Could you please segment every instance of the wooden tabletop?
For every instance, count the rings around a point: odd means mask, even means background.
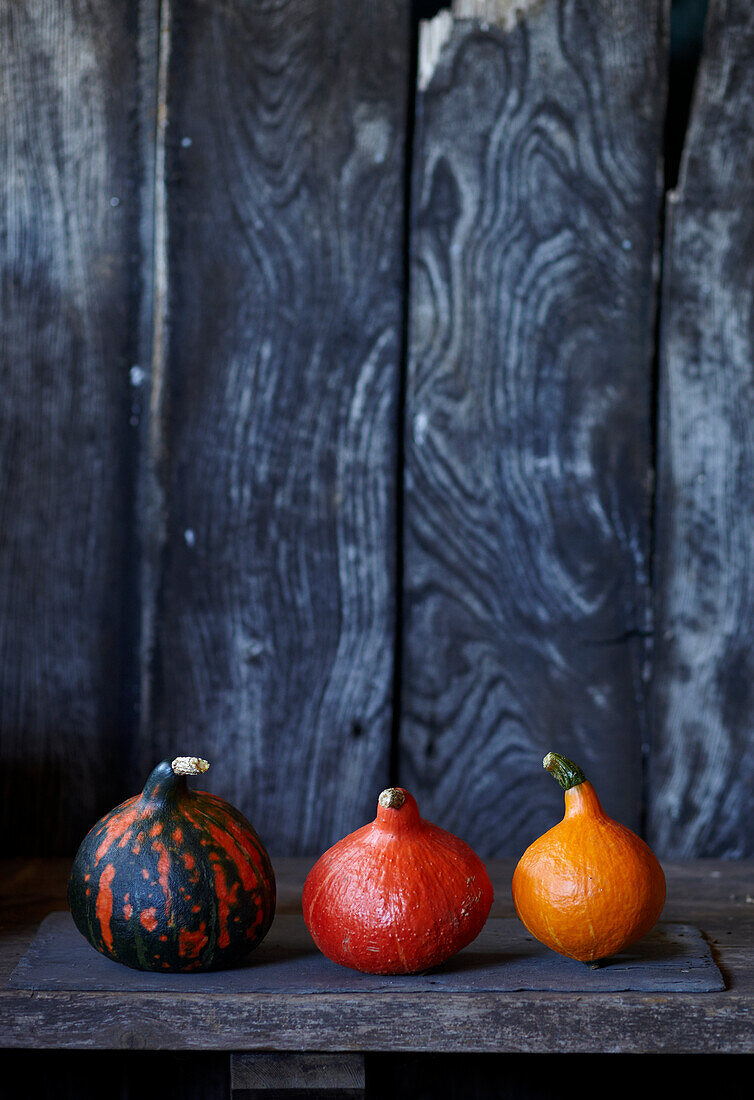
[[[640,993],[576,994],[531,992],[455,994],[425,992],[391,995],[343,993],[327,995],[35,992],[5,989],[6,981],[46,913],[65,908],[65,887],[70,861],[33,859],[0,862],[0,1047],[76,1049],[268,1050],[490,1052],[754,1052],[754,861],[667,863],[668,897],[662,920],[693,924],[704,932],[727,984],[721,993],[649,995]],[[300,913],[301,885],[312,861],[276,859],[280,913]],[[489,861],[488,867],[496,889],[494,916],[514,916],[509,888],[513,861]]]

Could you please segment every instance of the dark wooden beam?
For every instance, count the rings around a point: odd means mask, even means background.
[[[363,1053],[286,1053],[269,1052],[256,1054],[231,1054],[231,1100],[362,1100],[365,1095],[365,1059]]]
[[[554,748],[578,760],[595,783],[610,814],[636,828],[641,820],[650,598],[651,388],[661,149],[667,45],[667,6],[664,0],[644,0],[617,8],[611,0],[511,4],[505,0],[458,0],[454,14],[443,12],[421,30],[415,151],[405,489],[405,603],[401,746],[403,775],[426,815],[462,835],[484,854],[516,854],[561,816],[560,793],[540,771],[544,752]]]
[[[664,270],[659,438],[656,576],[658,596],[654,729],[652,746],[650,823],[652,841],[666,856],[745,856],[754,854],[754,757],[751,750],[754,721],[754,649],[750,640],[754,612],[754,242],[754,7],[746,0],[712,0],[677,192],[669,195]]]
[[[131,510],[138,432],[133,380],[142,345],[140,286],[144,126],[149,122],[140,109],[139,22],[149,5],[126,5],[109,0],[96,3],[6,4],[0,11],[0,165],[0,239],[2,402],[0,409],[0,515],[0,728],[2,732],[0,802],[6,852],[71,852],[99,814],[120,800],[134,716],[129,680],[133,609]]]
[[[139,747],[144,772],[160,756],[179,751],[199,752],[213,762],[210,785],[245,811],[272,850],[316,853],[373,815],[376,796],[387,780],[391,730],[395,588],[396,427],[402,318],[404,147],[409,41],[409,6],[403,1],[320,4],[317,0],[212,5],[189,0],[172,5],[167,96],[166,175],[168,314],[160,437],[152,441],[161,483],[161,515],[153,517],[160,544],[145,695],[149,702]]]

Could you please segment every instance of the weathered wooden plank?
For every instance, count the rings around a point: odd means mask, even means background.
[[[16,991],[0,992],[0,1009],[3,1013],[0,1046],[38,1049],[114,1049],[261,1050],[386,1051],[579,1053],[754,1053],[751,1017],[754,1006],[751,984],[746,994],[733,990],[694,996],[629,993],[575,997],[570,993],[477,993],[452,996],[408,992],[393,999],[391,1012],[375,1012],[372,994],[298,996],[273,994],[222,999],[186,997],[173,994],[104,994],[38,995]]]
[[[707,861],[666,864],[669,892],[663,919],[696,924],[709,940],[726,979],[727,991],[696,997],[675,994],[664,998],[623,993],[580,996],[547,993],[444,995],[404,993],[393,999],[390,1012],[374,1012],[374,995],[329,997],[273,994],[261,997],[158,994],[29,994],[0,989],[0,1046],[86,1048],[116,1047],[207,1050],[371,1050],[499,1050],[684,1051],[754,1051],[750,1016],[754,1008],[754,904],[750,903],[753,861]],[[65,899],[64,861],[36,860],[27,863],[4,861],[0,866],[0,925],[18,928],[19,934],[0,934],[0,986],[34,935],[34,922]],[[514,861],[493,861],[490,868],[500,911],[513,914],[508,885]],[[304,871],[301,861],[280,860],[277,867],[283,893],[299,898]]]
[[[665,0],[644,0],[630,5],[562,0],[513,5],[494,0],[486,22],[441,14],[421,32],[413,226],[405,491],[405,621],[401,742],[404,781],[417,793],[423,813],[465,836],[485,854],[516,854],[563,813],[559,791],[540,773],[543,753],[554,746],[583,763],[610,812],[634,827],[640,819],[646,636],[649,630],[650,406],[655,246],[666,55]],[[478,0],[456,10],[483,14]]]
[[[408,6],[403,1],[318,4],[317,0],[211,5],[198,0],[173,5],[167,134],[168,328],[163,437],[165,542],[157,601],[148,721],[140,744],[144,768],[179,744],[213,761],[209,784],[241,807],[275,851],[316,852],[373,815],[376,796],[387,778],[392,704],[395,548],[396,419],[401,333],[403,167],[409,31]]]
[[[140,98],[144,130],[151,138],[143,153],[145,173],[142,189],[150,217],[142,219],[142,250],[146,261],[143,267],[140,361],[132,372],[135,399],[132,407],[139,430],[138,462],[133,509],[137,543],[138,605],[135,609],[136,628],[133,642],[135,673],[133,680],[138,727],[131,761],[138,767],[140,731],[151,715],[151,664],[154,652],[156,596],[164,538],[164,402],[165,398],[168,304],[166,147],[167,143],[167,105],[172,6],[168,0],[140,0],[150,8],[141,18],[140,53],[144,75]],[[134,789],[138,789],[144,775],[133,777]]]
[[[339,1094],[346,1100],[344,1093],[354,1096],[362,1096],[365,1084],[364,1055],[359,1053],[343,1054],[282,1054],[271,1052],[260,1054],[241,1054],[231,1055],[231,1092],[234,1097],[243,1090],[251,1090],[269,1096],[270,1090],[280,1090],[289,1093],[293,1090],[300,1090],[313,1097],[326,1090]]]
[[[754,8],[745,0],[715,0],[710,7],[706,38],[677,192],[669,196],[663,296],[656,565],[658,612],[650,819],[652,839],[663,854],[737,857],[754,854],[754,759],[751,752],[751,731],[754,720],[754,656],[749,629],[754,612],[754,390],[751,377],[754,354],[754,214],[751,191],[754,178]]]
[[[70,852],[97,816],[120,796],[129,722],[128,649],[121,645],[130,608],[130,469],[135,437],[130,410],[129,376],[139,341],[140,198],[137,21],[135,8],[115,2],[64,4],[40,0],[0,7],[0,196],[1,357],[4,395],[0,409],[0,515],[0,727],[2,734],[0,797],[5,851]]]

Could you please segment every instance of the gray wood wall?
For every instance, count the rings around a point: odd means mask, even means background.
[[[713,0],[677,190],[662,191],[668,59],[668,0],[460,0],[417,28],[411,0],[141,0],[136,4],[22,0],[0,6],[0,270],[2,274],[0,445],[0,805],[11,852],[70,853],[99,814],[138,789],[152,764],[167,754],[199,752],[214,763],[207,784],[246,811],[274,853],[316,853],[371,816],[378,791],[390,781],[412,788],[427,816],[467,838],[484,855],[515,855],[558,817],[560,796],[539,765],[551,747],[578,758],[598,786],[608,810],[649,837],[661,855],[754,855],[752,645],[754,254],[754,15],[748,0]]]

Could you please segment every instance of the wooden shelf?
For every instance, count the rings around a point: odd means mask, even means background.
[[[40,993],[5,989],[5,983],[47,912],[65,907],[65,887],[69,860],[5,860],[0,866],[0,1045],[7,1048],[232,1051],[277,1050],[281,1051],[574,1052],[754,1052],[754,862],[704,861],[666,864],[668,899],[662,919],[699,926],[710,944],[728,987],[722,993],[650,995],[637,993],[573,994],[535,992],[454,994],[423,992],[384,997],[379,994],[285,995],[270,994]],[[280,913],[300,913],[300,891],[310,861],[277,859]],[[513,861],[491,861],[488,865],[496,889],[495,916],[513,916],[509,887]]]

